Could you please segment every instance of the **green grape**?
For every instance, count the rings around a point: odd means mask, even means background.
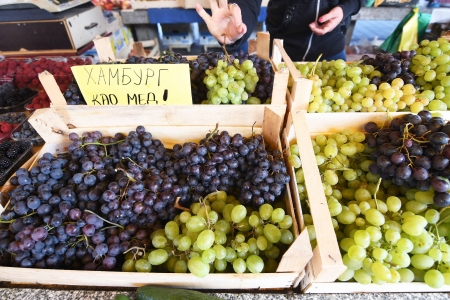
[[[420,235],[416,236],[410,236],[411,243],[412,241],[414,245],[414,250],[410,252],[413,254],[423,254],[428,252],[431,248],[433,244],[433,239],[426,230],[423,230],[423,231]]]
[[[224,259],[216,259],[214,262],[214,266],[216,270],[216,271],[221,272],[225,271],[227,267],[227,261]]]
[[[162,236],[157,236],[152,239],[152,244],[155,248],[159,248],[159,249],[163,248],[167,245],[167,241],[166,237]]]
[[[231,262],[235,260],[237,256],[236,252],[233,248],[229,247],[226,247],[226,254],[225,259],[227,262]]]
[[[268,241],[273,242],[271,243],[276,243],[280,240],[281,236],[281,232],[280,231],[275,225],[271,224],[266,224],[264,227],[264,235]]]
[[[425,270],[429,269],[434,265],[434,261],[430,256],[423,254],[416,254],[411,257],[411,265],[415,268],[421,270]]]
[[[122,265],[122,271],[125,272],[135,272],[137,271],[135,267],[135,260],[131,259],[127,259]]]
[[[186,211],[183,211],[180,215],[180,222],[185,224],[189,219],[191,216],[190,212]]]
[[[348,281],[353,278],[354,274],[355,271],[349,268],[347,268],[338,278],[338,280],[343,282]]]
[[[301,167],[301,163],[300,158],[296,155],[291,154],[291,155],[288,156],[288,161],[291,166],[295,168],[299,168]]]
[[[165,226],[165,232],[166,236],[169,240],[173,240],[175,237],[179,235],[179,227],[177,223],[173,221],[169,221]]]
[[[271,216],[273,211],[273,207],[269,204],[265,203],[266,204],[261,205],[259,209],[260,216],[262,220],[268,220]]]
[[[408,253],[412,251],[414,248],[414,244],[409,239],[405,238],[401,238],[397,241],[396,246],[399,251],[400,251]]]
[[[324,154],[329,158],[333,158],[337,156],[338,152],[338,148],[336,144],[327,144],[324,148]]]
[[[290,153],[293,155],[297,155],[298,157],[299,153],[299,149],[297,144],[294,144],[290,146]]]
[[[153,251],[148,255],[148,261],[153,265],[160,265],[167,261],[168,257],[168,253],[163,249],[157,249]]]
[[[442,254],[441,250],[440,250],[436,248],[431,248],[428,253],[428,257],[429,256],[435,261],[441,261],[442,259]]]
[[[246,262],[246,266],[248,270],[252,273],[256,274],[261,273],[264,268],[264,262],[259,256],[255,255],[251,255],[247,257]]]
[[[370,244],[371,241],[370,236],[368,232],[364,230],[357,230],[355,233],[353,238],[356,244],[364,248],[367,248]]]
[[[191,238],[187,236],[184,236],[179,240],[178,245],[178,250],[182,251],[186,251],[190,249],[192,244]]]
[[[347,207],[343,206],[343,210],[342,211],[337,217],[338,222],[342,224],[352,224],[354,223],[356,219],[356,215],[350,210]]]
[[[294,239],[292,232],[286,229],[281,229],[281,236],[280,241],[284,244],[288,245],[292,243]]]
[[[237,258],[237,259],[233,261],[232,266],[233,264],[233,269],[236,273],[241,274],[245,272],[247,268],[245,260],[241,258]]]
[[[390,212],[398,212],[400,209],[402,204],[401,200],[397,197],[393,196],[391,196],[387,198],[386,203],[387,207]]]
[[[231,228],[230,223],[223,219],[220,220],[218,220],[215,225],[215,230],[218,231],[222,231],[223,233],[228,234],[230,232]]]
[[[187,221],[186,226],[189,231],[198,233],[199,232],[203,230],[206,226],[206,221],[203,217],[199,216],[193,216]]]
[[[354,275],[353,277],[358,283],[363,284],[369,284],[372,282],[371,278],[372,277],[363,270],[361,269],[358,270],[354,271]]]
[[[413,222],[414,221],[410,221],[408,222],[404,222],[402,226],[402,229],[403,231],[411,236],[419,236],[424,230],[424,229],[421,225],[421,224]]]
[[[400,233],[397,231],[393,229],[387,229],[385,233],[385,240],[392,245],[395,245],[401,237]]]
[[[288,215],[285,215],[282,221],[278,223],[278,225],[280,228],[281,229],[288,229],[292,227],[293,221],[292,217]]]
[[[374,261],[371,268],[374,275],[374,276],[383,281],[389,281],[392,279],[392,275],[389,269],[379,261]]]
[[[265,256],[270,259],[275,259],[279,256],[280,252],[280,250],[277,246],[273,245],[270,248],[265,250],[264,253]]]
[[[348,255],[349,254],[345,254],[342,258],[343,260],[343,264],[348,268],[353,270],[357,270],[362,268],[363,264],[362,261],[356,261],[351,259]]]
[[[210,268],[210,267],[207,263],[203,262],[202,258],[198,257],[193,257],[188,260],[188,261],[187,265],[190,272],[194,275],[200,278],[202,278],[209,274]]]
[[[215,245],[213,248],[215,252],[215,257],[218,259],[224,259],[226,256],[227,252],[225,247],[221,245]]]
[[[441,250],[442,254],[442,260],[447,262],[450,261],[450,245],[443,243],[441,243],[437,246],[439,246],[439,250]]]
[[[201,255],[203,262],[207,263],[208,264],[212,263],[216,259],[215,252],[212,248],[205,250]]]
[[[253,227],[255,227],[261,224],[261,221],[258,216],[254,215],[250,215],[252,216],[249,216],[249,224]]]
[[[437,270],[428,270],[425,274],[424,278],[424,282],[429,286],[433,288],[441,288],[444,284],[445,280],[443,275],[442,274],[442,273]]]
[[[437,210],[433,209],[428,209],[425,214],[425,218],[429,224],[435,224],[439,221],[440,217],[440,213]]]
[[[419,202],[417,201],[408,201],[405,206],[405,210],[408,211],[412,212],[415,214],[419,214],[423,212],[427,209],[427,205]]]
[[[210,248],[211,248],[214,243],[215,239],[215,235],[213,231],[208,229],[203,231],[199,234],[199,235],[196,242],[198,247],[202,250],[204,251]]]
[[[330,185],[335,185],[337,184],[339,179],[338,176],[334,170],[326,170],[323,175],[325,182]]]
[[[348,253],[349,258],[355,261],[359,261],[360,262],[364,260],[365,257],[366,259],[366,252],[364,248],[356,244],[357,245],[353,245],[348,249]]]
[[[215,230],[217,231],[214,231],[214,237],[215,235],[214,242],[217,244],[221,245],[226,243],[227,239],[227,237],[225,233],[219,230]]]
[[[332,198],[327,202],[328,204],[328,208],[332,217],[339,215],[342,211],[342,206],[339,202],[339,201],[334,198]]]
[[[380,261],[381,261],[385,260],[388,255],[388,253],[385,249],[381,248],[375,248],[372,250],[372,254],[374,258]]]
[[[135,268],[137,272],[147,272],[147,273],[151,271],[152,266],[148,260],[146,259],[140,259],[135,262]]]
[[[408,283],[413,281],[414,279],[414,274],[411,270],[404,268],[400,268],[402,269],[397,269],[397,271],[400,275],[400,282],[404,283]]]
[[[179,259],[179,260],[175,262],[173,270],[174,273],[186,273],[187,271],[187,264],[185,260]]]
[[[342,239],[339,243],[340,247],[343,251],[348,252],[348,250],[351,246],[356,245],[354,239],[345,237],[347,238]]]
[[[444,273],[442,274],[444,278],[444,284],[446,285],[450,285],[450,273]]]
[[[371,208],[366,211],[365,216],[366,220],[371,224],[375,226],[380,226],[384,224],[385,222],[385,220],[384,216],[381,212],[374,208]]]
[[[263,236],[258,236],[257,239],[257,246],[259,250],[263,251],[267,249],[268,243],[267,239]]]
[[[392,250],[394,251],[391,251],[392,258],[391,262],[401,268],[405,268],[409,266],[411,261],[410,258],[410,256],[405,252],[397,250]]]
[[[285,215],[285,211],[284,210],[280,208],[277,208],[273,210],[271,217],[271,222],[275,224],[281,222],[283,219]]]

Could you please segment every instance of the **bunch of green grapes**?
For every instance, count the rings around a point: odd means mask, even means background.
[[[428,109],[431,110],[441,111],[446,110],[450,107],[450,42],[444,38],[440,38],[436,41],[423,40],[418,44],[414,44],[411,46],[411,50],[416,50],[417,54],[412,59],[412,64],[410,69],[417,77],[416,82],[421,88],[422,94],[426,93],[431,102],[428,105]]]
[[[250,94],[254,93],[259,79],[256,68],[254,66],[252,60],[246,60],[241,64],[239,63],[239,59],[234,59],[233,64],[229,64],[226,60],[218,60],[217,65],[214,69],[204,71],[207,75],[203,81],[208,89],[206,104],[242,104],[244,100],[248,104],[261,104],[261,100],[259,98],[250,96]]]
[[[269,204],[264,204],[256,211],[242,205],[232,196],[228,196],[225,192],[221,191],[209,195],[199,202],[192,204],[189,211],[185,211],[175,217],[174,221],[169,221],[164,228],[154,231],[150,237],[154,250],[140,250],[140,256],[132,253],[128,254],[122,268],[125,271],[151,272],[152,267],[157,267],[156,271],[165,271],[177,273],[187,273],[188,271],[198,277],[203,277],[212,272],[235,272],[240,274],[245,272],[258,273],[264,272],[271,273],[276,272],[278,265],[277,260],[286,249],[286,246],[292,243],[294,239],[291,229],[293,222],[292,217],[286,214],[282,204],[278,204],[274,207]]]
[[[339,281],[354,281],[364,284],[374,283],[378,284],[416,281],[423,282],[436,289],[450,282],[450,208],[439,209],[433,203],[433,188],[426,192],[409,188],[406,184],[398,187],[388,180],[381,180],[380,176],[370,172],[369,167],[373,162],[369,153],[377,148],[369,148],[364,142],[364,134],[360,132],[352,132],[345,130],[339,133],[328,135],[318,135],[312,140],[327,202],[334,229],[347,270],[338,277]],[[304,221],[309,233],[312,246],[317,245],[313,218],[309,212],[308,199],[305,184],[305,175],[301,167],[297,144],[289,146],[288,164],[294,168],[298,191],[304,213]]]

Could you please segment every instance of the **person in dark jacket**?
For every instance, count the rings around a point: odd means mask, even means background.
[[[329,60],[341,58],[345,60],[346,31],[350,23],[351,16],[357,13],[364,4],[366,0],[270,0],[267,7],[266,25],[272,39],[276,38],[283,39],[283,45],[290,58],[294,61],[315,61],[321,53],[321,60],[325,59]],[[205,22],[210,32],[220,43],[224,42],[224,34],[226,46],[238,47],[246,42],[256,25],[262,0],[210,0],[211,6],[211,16],[204,10],[200,4],[196,4],[196,10]]]

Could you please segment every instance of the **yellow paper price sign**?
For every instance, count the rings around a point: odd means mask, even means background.
[[[82,93],[87,105],[166,105],[192,105],[189,66],[188,64],[103,64],[95,65],[75,66],[71,67],[72,71]]]

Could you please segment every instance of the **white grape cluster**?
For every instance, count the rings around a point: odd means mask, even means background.
[[[199,202],[192,204],[189,211],[185,211],[175,217],[174,221],[169,221],[164,228],[154,231],[150,236],[154,249],[144,254],[138,259],[131,254],[127,257],[123,267],[124,271],[150,272],[153,266],[162,267],[164,271],[179,273],[185,273],[189,272],[201,278],[212,272],[261,273],[261,272],[274,273],[278,266],[277,258],[281,257],[286,245],[292,244],[294,237],[291,230],[293,223],[292,217],[286,214],[281,203],[274,207],[269,204],[264,204],[256,211],[242,205],[232,196],[228,196],[223,190],[209,195]]]
[[[376,284],[421,281],[434,288],[439,288],[450,283],[450,209],[437,210],[433,203],[434,192],[432,188],[425,192],[394,185],[389,181],[381,181],[380,177],[369,172],[369,167],[373,162],[368,155],[371,150],[363,144],[364,133],[345,131],[327,136],[319,134],[313,141],[317,164],[322,175],[323,188],[328,202],[328,207],[336,235],[343,257],[343,263],[348,269],[337,278],[341,281],[355,281],[362,284],[376,283]],[[305,211],[309,210],[303,172],[298,154],[298,148],[295,143],[289,149],[288,163],[295,169],[299,196]],[[317,244],[313,220],[311,214],[304,214],[304,221],[310,235],[311,243],[313,247]]]
[[[244,100],[248,104],[261,104],[261,100],[256,97],[249,96],[249,93],[254,93],[259,78],[256,69],[251,60],[246,60],[240,65],[239,60],[235,59],[232,65],[227,63],[229,62],[220,59],[214,69],[204,71],[207,75],[204,79],[204,83],[208,89],[207,98],[209,99],[204,101],[204,103],[209,104],[242,104]]]
[[[450,42],[444,38],[440,38],[436,41],[423,40],[419,44],[414,44],[411,46],[411,50],[416,50],[417,54],[412,59],[410,69],[417,77],[416,82],[424,91],[420,94],[425,94],[430,101],[428,105],[428,110],[443,111],[450,108]]]

